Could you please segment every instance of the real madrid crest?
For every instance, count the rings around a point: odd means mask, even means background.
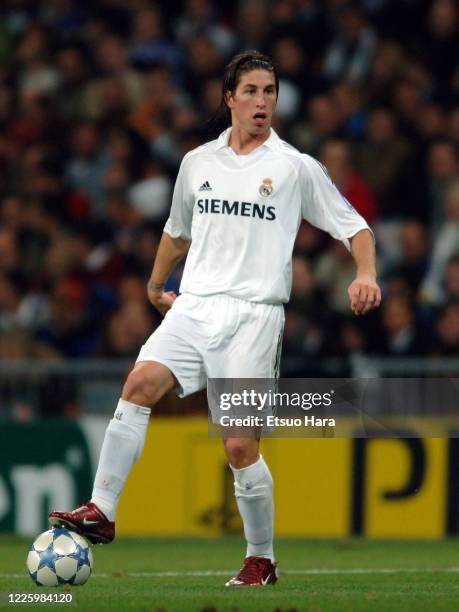
[[[269,178],[264,178],[259,188],[259,192],[263,197],[267,197],[271,195],[273,193],[273,189],[272,180]]]

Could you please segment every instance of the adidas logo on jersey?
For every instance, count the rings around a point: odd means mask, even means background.
[[[199,189],[199,191],[211,191],[212,189],[208,181],[205,181],[201,186]]]

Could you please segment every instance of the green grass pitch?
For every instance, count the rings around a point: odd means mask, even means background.
[[[118,539],[112,545],[94,547],[95,573],[84,587],[71,587],[78,610],[85,610],[192,611],[264,611],[337,611],[368,612],[436,610],[452,611],[459,609],[459,545],[456,541],[390,542],[359,540],[331,541],[279,540],[276,547],[281,576],[277,584],[273,586],[234,589],[225,588],[224,583],[240,565],[244,550],[242,539],[236,537],[216,539]],[[56,592],[64,587],[49,589],[36,587],[26,573],[25,560],[29,541],[12,536],[0,536],[0,591],[4,600],[6,592]],[[72,608],[53,604],[46,607],[57,609]],[[10,605],[11,609],[21,607]]]

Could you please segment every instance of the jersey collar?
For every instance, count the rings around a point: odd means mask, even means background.
[[[260,146],[269,148],[272,150],[278,150],[281,142],[281,140],[273,128],[270,128],[270,135],[268,139]],[[229,146],[228,144],[231,131],[232,127],[230,127],[220,134],[217,140],[216,145],[216,150],[218,150]]]

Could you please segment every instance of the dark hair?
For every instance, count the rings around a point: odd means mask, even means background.
[[[276,66],[269,57],[255,50],[241,52],[234,56],[225,68],[222,83],[222,95],[220,105],[211,120],[211,124],[229,124],[231,116],[231,114],[225,100],[225,94],[228,92],[234,93],[240,80],[242,73],[254,70],[264,70],[273,73],[275,79],[276,93],[278,96],[279,88],[279,78]]]

